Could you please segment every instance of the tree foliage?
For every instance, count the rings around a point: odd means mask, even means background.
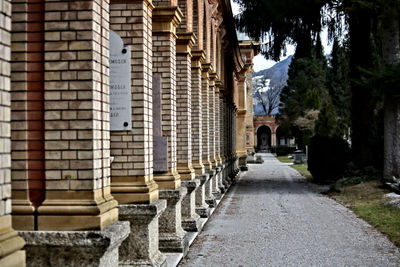
[[[383,110],[385,106],[383,94],[387,103],[393,101],[392,94],[399,94],[400,33],[399,28],[400,0],[259,0],[255,1],[245,0],[236,0],[244,10],[237,19],[239,29],[246,32],[253,38],[266,41],[263,52],[269,58],[278,60],[287,43],[296,43],[296,54],[289,73],[288,86],[283,89],[281,99],[283,103],[281,119],[284,127],[289,127],[300,136],[302,131],[295,122],[302,118],[306,118],[311,110],[319,110],[318,118],[315,122],[312,134],[320,134],[324,136],[334,135],[343,136],[351,126],[352,152],[354,163],[362,169],[372,165],[381,168],[383,160]],[[334,42],[331,62],[327,68],[318,69],[319,34],[323,26],[328,27],[330,40]],[[343,40],[341,46],[339,40]]]
[[[263,76],[259,78],[256,77],[253,84],[254,88],[253,98],[257,99],[255,104],[261,104],[263,108],[266,115],[274,115],[278,110],[280,102],[280,95],[283,87],[283,83],[279,84],[276,86],[270,86],[270,80]]]

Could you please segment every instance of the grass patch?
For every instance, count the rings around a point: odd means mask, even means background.
[[[288,156],[277,156],[276,153],[273,154],[280,162],[285,163],[293,163],[293,159],[288,158]]]
[[[307,164],[293,164],[295,165],[289,165],[296,170],[302,175],[308,179],[306,180],[312,180],[312,176],[308,170],[307,168],[308,168]],[[280,162],[285,163],[293,163],[293,159],[290,159],[286,156],[278,156],[275,154],[273,154]]]
[[[312,176],[310,172],[309,172],[307,168],[309,167],[305,164],[293,164],[295,165],[291,165],[289,166],[295,169],[303,176],[307,178],[307,180],[311,181],[313,177]]]
[[[375,227],[380,231],[388,236],[391,241],[397,246],[400,246],[400,210],[382,204],[389,199],[383,197],[383,195],[389,193],[390,190],[382,188],[380,181],[369,181],[366,182],[341,188],[340,192],[335,192],[327,194],[332,198],[353,210],[358,216],[362,218]]]

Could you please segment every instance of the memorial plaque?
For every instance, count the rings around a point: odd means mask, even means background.
[[[153,172],[156,173],[163,173],[168,171],[168,138],[165,136],[153,136]]]
[[[161,92],[161,75],[154,75],[153,78],[153,139],[153,171],[156,173],[162,173],[168,171],[168,139],[166,136],[162,136],[162,115]]]
[[[122,40],[118,34],[110,30],[110,130],[114,131],[127,130],[132,130],[131,109],[131,55],[130,46],[124,46]]]

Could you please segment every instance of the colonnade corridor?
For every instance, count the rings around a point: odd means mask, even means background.
[[[384,236],[364,221],[356,217],[354,213],[331,199],[319,193],[316,186],[308,184],[305,179],[296,171],[286,164],[280,162],[270,154],[262,154],[265,163],[249,165],[249,170],[241,174],[237,182],[227,193],[211,218],[192,246],[186,258],[181,262],[180,266],[340,266],[400,266],[400,251]]]

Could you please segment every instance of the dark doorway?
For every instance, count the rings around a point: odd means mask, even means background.
[[[257,131],[257,150],[260,152],[269,152],[271,148],[271,131],[269,127],[264,125],[260,127],[259,127]]]

